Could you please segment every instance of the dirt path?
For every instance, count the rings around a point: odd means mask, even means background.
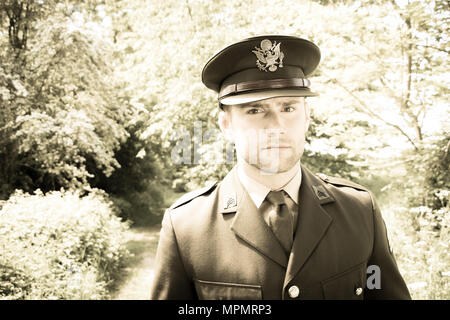
[[[149,300],[150,289],[153,278],[153,272],[154,262],[159,236],[160,227],[151,228],[151,229],[137,228],[131,229],[128,234],[129,239],[127,243],[127,247],[134,256],[127,261],[127,266],[124,271],[125,273],[121,275],[121,279],[118,284],[118,289],[112,296],[112,300]]]

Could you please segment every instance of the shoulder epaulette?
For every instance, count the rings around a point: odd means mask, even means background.
[[[182,196],[172,204],[169,209],[174,209],[180,206],[189,202],[195,198],[200,196],[208,192],[212,189],[217,185],[217,181],[211,183],[204,187],[185,194]]]
[[[339,186],[346,186],[354,188],[359,190],[366,191],[370,191],[366,188],[358,184],[342,178],[328,176],[322,173],[318,173],[317,176],[322,180],[328,183]]]

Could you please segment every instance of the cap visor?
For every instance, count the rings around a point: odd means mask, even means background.
[[[232,105],[243,104],[263,100],[278,97],[301,97],[318,96],[318,94],[314,92],[308,90],[290,89],[275,89],[273,90],[267,90],[256,92],[243,93],[241,94],[225,97],[219,100],[220,103],[224,105]]]

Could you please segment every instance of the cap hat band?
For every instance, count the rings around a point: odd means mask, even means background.
[[[272,89],[291,88],[295,87],[304,88],[310,88],[310,81],[305,78],[291,78],[289,79],[276,79],[266,80],[248,81],[234,84],[230,84],[223,87],[219,92],[219,99],[229,95],[236,94],[249,91],[257,90]]]

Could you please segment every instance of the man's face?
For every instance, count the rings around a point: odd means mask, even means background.
[[[300,160],[304,150],[305,136],[309,123],[309,110],[303,97],[279,97],[246,104],[225,106],[226,111],[220,114],[219,123],[222,130],[235,144],[238,158],[257,168],[269,173],[278,173],[288,171]]]

